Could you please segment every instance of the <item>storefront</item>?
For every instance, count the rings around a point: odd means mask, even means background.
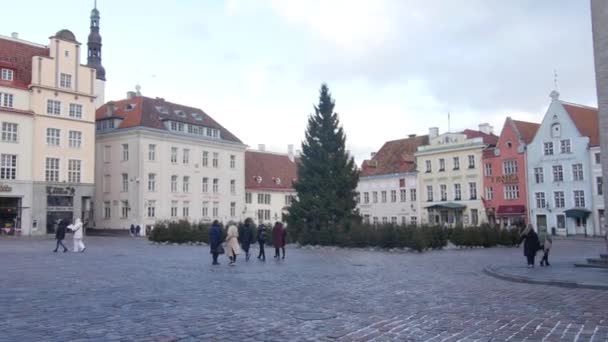
[[[496,211],[496,222],[498,226],[502,229],[520,229],[526,226],[526,207],[523,205],[500,205]]]
[[[429,223],[442,226],[453,227],[461,225],[468,225],[468,217],[466,217],[466,220],[463,220],[463,214],[466,206],[462,204],[450,202],[445,202],[447,203],[443,203],[432,205],[426,208],[428,212],[429,218]]]
[[[0,197],[0,233],[6,235],[10,235],[21,234],[22,230],[22,207],[21,202],[22,202],[20,197]]]
[[[588,218],[591,212],[587,209],[583,208],[574,208],[563,211],[565,215],[568,220],[567,227],[568,227],[567,231],[568,235],[592,235],[592,229],[587,229],[592,225],[592,221],[588,222]]]
[[[53,234],[58,226],[67,226],[73,222],[74,214],[74,199],[75,189],[72,187],[67,187],[47,186],[47,204],[46,227],[47,234]]]

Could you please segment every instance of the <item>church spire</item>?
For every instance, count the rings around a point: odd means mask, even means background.
[[[91,12],[90,21],[90,32],[87,43],[88,49],[87,66],[96,69],[97,73],[97,79],[104,81],[106,80],[105,75],[105,70],[102,65],[101,55],[102,41],[101,36],[99,32],[100,14],[97,8],[97,1],[95,0],[94,4],[94,8]]]

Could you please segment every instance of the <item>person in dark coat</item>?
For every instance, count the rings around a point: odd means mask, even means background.
[[[213,222],[209,232],[209,238],[210,252],[213,258],[213,265],[219,265],[218,260],[217,262],[218,257],[221,252],[222,233],[221,228],[219,222],[217,220],[213,221]]]
[[[283,227],[282,223],[277,221],[274,227],[272,232],[273,236],[273,244],[275,248],[275,254],[274,258],[276,259],[280,258],[280,250],[282,250],[283,254],[282,259],[286,258],[285,257],[285,242],[286,232]]]
[[[261,223],[260,224],[257,228],[257,239],[259,246],[259,252],[258,259],[265,261],[265,253],[264,246],[266,242],[266,229],[265,224]]]
[[[57,221],[55,231],[55,236],[57,241],[56,244],[56,248],[52,251],[56,253],[58,250],[59,246],[63,246],[63,251],[64,253],[68,251],[67,247],[63,244],[63,239],[65,238],[66,228],[65,226],[60,224],[61,223]]]
[[[241,246],[245,253],[246,261],[248,261],[250,257],[250,246],[254,241],[254,224],[252,218],[246,218],[245,222],[239,235],[241,239]]]
[[[527,259],[528,268],[534,268],[535,258],[536,254],[541,248],[538,236],[530,223],[522,233],[521,232],[519,243],[518,245],[524,242],[524,254]]]
[[[130,226],[130,235],[133,236],[135,235],[135,226],[136,225],[132,224]]]

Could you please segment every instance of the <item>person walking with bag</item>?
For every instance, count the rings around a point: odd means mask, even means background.
[[[252,218],[247,218],[242,228],[242,231],[240,235],[242,249],[244,250],[246,257],[246,261],[248,261],[250,257],[250,246],[253,241],[254,235],[254,224]]]
[[[536,253],[541,249],[539,239],[537,234],[530,223],[522,233],[521,232],[520,239],[518,245],[524,242],[524,255],[527,259],[528,268],[533,268],[534,266]]]
[[[234,266],[236,262],[236,258],[239,253],[240,255],[240,249],[238,239],[238,230],[237,226],[233,223],[231,223],[228,228],[226,240],[227,257],[228,256],[230,260],[229,266]]]
[[[73,252],[84,252],[86,248],[83,242],[83,226],[82,222],[80,218],[77,218],[74,224],[67,227],[73,232]]]
[[[272,232],[273,236],[273,244],[275,248],[275,254],[274,258],[279,260],[280,256],[280,250],[282,250],[283,254],[282,260],[283,259],[285,258],[285,233],[286,233],[283,227],[282,223],[277,221],[275,224]]]
[[[540,263],[540,266],[550,266],[550,264],[548,260],[549,253],[552,246],[552,239],[550,235],[547,235],[545,238],[544,244],[542,247],[544,253]]]
[[[210,252],[212,255],[212,261],[213,259],[212,265],[219,265],[219,262],[217,260],[219,255],[224,253],[224,250],[221,244],[222,242],[222,233],[219,221],[214,220],[209,231],[209,238]]]
[[[58,250],[59,246],[63,246],[63,251],[64,253],[68,251],[68,249],[63,243],[64,237],[65,239],[66,228],[58,222],[56,225],[55,230],[55,236],[57,241],[56,244],[56,248],[52,251],[56,253]]]
[[[264,248],[266,241],[266,228],[264,224],[262,223],[261,222],[257,229],[257,239],[259,246],[259,252],[258,259],[265,261],[265,252]]]

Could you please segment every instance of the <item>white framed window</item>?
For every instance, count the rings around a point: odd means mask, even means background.
[[[441,184],[440,187],[440,195],[441,201],[447,201],[447,186],[445,184]]]
[[[564,139],[560,140],[560,153],[564,154],[569,153],[571,153],[571,140],[569,139]]]
[[[375,191],[373,192],[372,193],[373,199],[373,203],[378,203],[378,193],[379,192]]]
[[[148,174],[148,191],[153,192],[157,191],[156,190],[156,174],[152,173]]]
[[[385,191],[381,191],[381,197],[382,203],[386,203],[387,201],[387,192]]]
[[[459,183],[455,184],[454,185],[454,200],[456,201],[460,201],[462,198],[461,184],[457,184]]]
[[[18,142],[18,124],[14,123],[6,122],[2,122],[2,135],[1,133],[2,142]]]
[[[230,202],[230,215],[231,217],[235,217],[236,215],[236,202]]]
[[[82,132],[78,131],[74,131],[70,130],[69,133],[69,147],[72,148],[77,148],[77,149],[81,148],[82,142]]]
[[[477,226],[479,224],[478,209],[471,209],[471,223],[473,226]]]
[[[128,192],[129,188],[129,183],[128,174],[126,173],[122,173],[121,176],[122,192]]]
[[[557,220],[557,228],[560,229],[565,229],[565,215],[562,215],[560,214],[556,216]]]
[[[603,177],[596,177],[596,187],[597,195],[603,195]]]
[[[189,193],[189,183],[190,177],[188,176],[183,176],[183,192],[185,193]]]
[[[445,160],[444,158],[440,158],[439,161],[439,172],[441,172],[445,171]]]
[[[203,151],[202,156],[202,165],[203,167],[207,167],[208,166],[209,152],[207,151]]]
[[[294,196],[292,195],[285,195],[285,204],[286,206],[290,206],[293,202]]]
[[[504,198],[507,200],[512,200],[519,199],[519,185],[515,184],[516,185],[506,185],[504,188]]]
[[[367,204],[368,204],[370,199],[369,198],[369,192],[364,192],[364,203]]]
[[[396,216],[392,216],[391,219],[391,224],[393,225],[397,225],[398,221]]]
[[[202,201],[202,215],[204,218],[208,218],[209,216],[209,203],[208,201],[204,201],[203,203]]]
[[[426,173],[431,173],[432,171],[432,164],[431,160],[427,160],[425,161],[426,169]]]
[[[218,218],[219,216],[219,202],[215,201],[214,200],[212,210],[212,214],[214,218]]]
[[[252,193],[248,192],[246,192],[245,197],[245,203],[247,204],[251,204],[252,202]]]
[[[584,191],[580,190],[575,190],[574,192],[573,190],[574,199],[574,203],[575,207],[580,208],[586,207],[585,206],[585,198]]]
[[[554,154],[553,146],[553,142],[545,142],[543,146],[544,146],[544,155],[549,156]]]
[[[493,200],[494,194],[493,187],[486,187],[485,191],[486,193],[486,199],[489,200]]]
[[[13,94],[7,93],[1,93],[0,91],[0,107],[11,108],[13,108],[14,96]]]
[[[154,144],[149,144],[148,147],[148,160],[151,161],[155,161],[156,159],[156,145]]]
[[[599,152],[594,154],[595,164],[601,164],[601,155]]]
[[[54,115],[60,115],[61,113],[61,102],[56,100],[47,100],[47,114]]]
[[[555,208],[564,208],[565,206],[565,199],[564,192],[562,191],[557,191],[555,192],[554,193],[554,202]]]
[[[171,200],[170,216],[173,217],[177,217],[178,215],[178,201],[174,200],[172,202]]]
[[[213,181],[212,189],[213,193],[218,193],[219,191],[219,180],[218,178],[214,178]]]
[[[470,169],[474,169],[475,167],[475,156],[473,155],[468,155],[468,166],[469,164],[468,168]]]
[[[554,138],[560,138],[561,136],[561,125],[558,123],[553,123],[551,127],[551,137]],[[557,116],[554,116],[554,120],[557,119]]]
[[[60,129],[52,128],[47,128],[47,145],[50,146],[59,146],[60,144]]]
[[[379,220],[378,217],[374,216],[372,220],[374,225],[378,225],[379,224]]]
[[[59,180],[59,170],[60,172],[59,163],[59,158],[51,158],[47,157],[45,163],[45,180],[48,182],[58,182]]]
[[[563,169],[562,165],[554,165],[552,166],[553,172],[553,181],[556,182],[562,182],[563,180]]]
[[[400,202],[406,202],[407,194],[407,190],[405,189],[400,189]]]
[[[207,177],[203,177],[202,180],[202,191],[203,193],[207,193],[208,191],[208,179]]]
[[[544,183],[544,175],[543,168],[541,167],[537,167],[533,169],[535,170],[534,171],[535,183],[539,184]]]
[[[147,212],[147,217],[150,218],[155,218],[156,216],[156,201],[152,200],[150,200],[148,201]]]
[[[475,182],[470,182],[469,185],[469,189],[470,199],[472,200],[476,200],[477,198],[477,187]]]
[[[17,155],[9,154],[1,154],[0,175],[0,179],[7,180],[16,180],[17,162]]]
[[[188,149],[183,149],[183,160],[182,160],[185,165],[189,164],[189,155],[190,150]]]
[[[503,162],[503,171],[505,175],[510,175],[517,174],[518,170],[517,160],[507,160]]]
[[[111,218],[111,202],[109,201],[104,201],[104,219],[106,219],[106,220]]]
[[[388,219],[385,215],[383,218],[382,216],[382,224],[386,225],[387,223],[388,225]]]
[[[63,88],[72,88],[72,75],[63,73],[60,73],[60,87]]]
[[[236,180],[231,180],[230,183],[230,191],[232,195],[236,194]]]
[[[236,156],[234,155],[230,155],[230,167],[231,169],[235,169],[236,165]]]
[[[573,180],[576,181],[584,181],[583,166],[581,163],[576,163],[578,164],[573,164],[572,167]]]
[[[257,203],[260,204],[264,204],[264,194],[260,193],[257,196]]]
[[[492,164],[490,163],[485,163],[484,168],[484,176],[492,176]]]
[[[183,204],[182,211],[182,215],[184,218],[188,218],[189,216],[189,208],[190,202],[188,201],[184,201]]]
[[[213,168],[218,168],[219,166],[219,153],[215,152],[213,153],[213,157],[212,164]]]
[[[264,204],[271,204],[271,195],[269,194],[264,194]]]
[[[4,68],[2,68],[1,73],[1,79],[4,81],[13,81],[14,74],[13,70]]]
[[[73,183],[80,183],[81,181],[81,170],[82,164],[81,160],[75,160],[72,159],[68,160],[68,182]]]
[[[171,147],[171,153],[170,158],[171,163],[177,163],[178,157],[178,148],[176,147]]]
[[[171,178],[171,185],[170,183],[171,192],[177,192],[177,188],[178,176],[176,175],[172,175]]]
[[[111,175],[104,175],[103,184],[103,189],[104,193],[108,193],[111,192]]]
[[[410,224],[414,226],[417,226],[418,222],[417,224],[417,217],[415,216],[411,216],[410,219]]]
[[[69,106],[69,116],[73,118],[76,118],[81,119],[82,117],[83,110],[83,106],[79,104],[70,103]]]
[[[453,170],[459,170],[460,168],[459,157],[453,157]]]
[[[416,189],[410,189],[410,198],[411,202],[413,202],[417,201],[417,193]]]
[[[122,161],[128,161],[129,159],[129,145],[127,144],[122,144]]]
[[[433,187],[432,185],[428,185],[427,188],[427,202],[432,202],[434,200],[433,197]]]
[[[546,208],[546,204],[545,193],[543,192],[536,192],[535,195],[536,203],[536,207],[539,208]]]

